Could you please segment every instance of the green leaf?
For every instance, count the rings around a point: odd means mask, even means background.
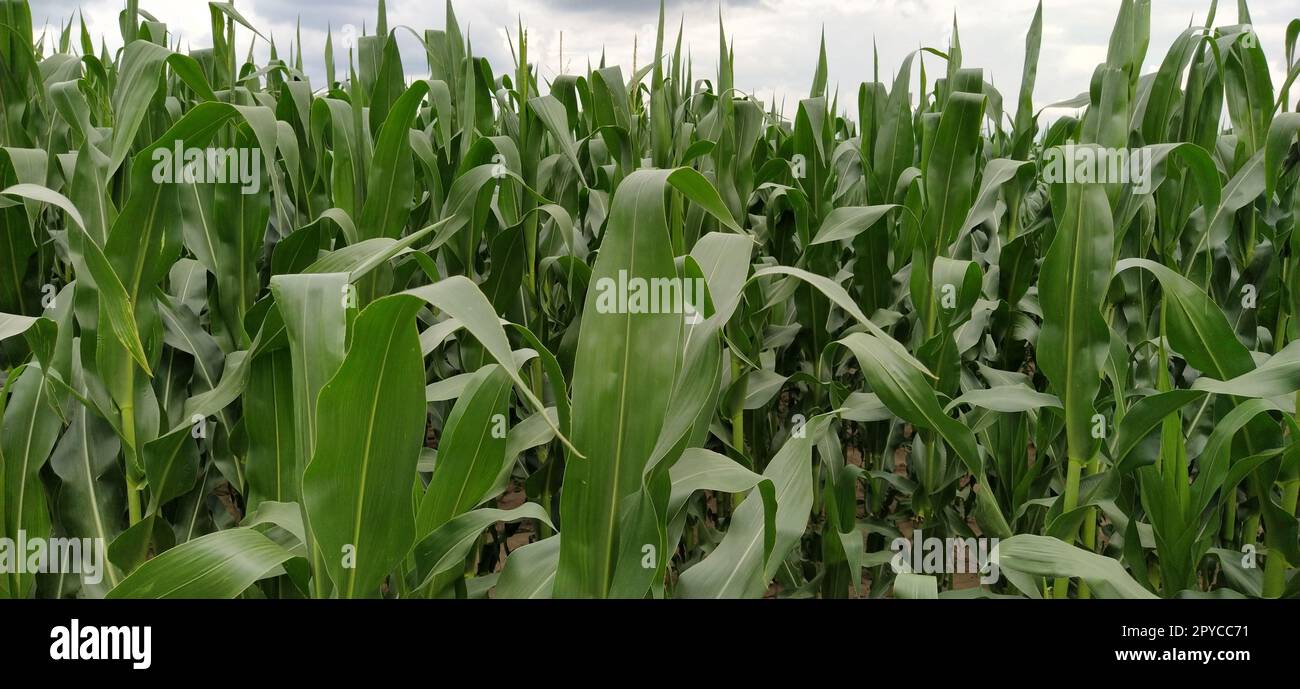
[[[110,592],[107,597],[113,599],[144,598],[170,598],[181,599],[204,598],[235,598],[256,581],[278,573],[281,565],[291,557],[290,553],[257,531],[247,528],[234,528],[206,535],[178,546],[144,563]]]
[[[1101,312],[1111,272],[1113,248],[1113,234],[1110,208],[1103,187],[1076,183],[1067,185],[1065,214],[1043,262],[1039,287],[1044,317],[1037,347],[1039,365],[1063,402],[1069,458],[1084,461],[1091,457],[1096,440],[1090,435],[1096,399],[1111,335]]]
[[[492,364],[482,368],[474,374],[452,410],[445,424],[438,445],[438,458],[418,512],[416,533],[423,537],[450,519],[475,507],[489,497],[506,459],[508,412],[512,383],[503,366]]]
[[[935,576],[907,573],[898,573],[894,581],[894,597],[900,599],[938,599],[938,582]]]
[[[969,472],[981,483],[986,483],[983,460],[973,434],[969,428],[946,414],[940,405],[934,391],[926,382],[921,373],[896,354],[895,350],[877,337],[864,333],[855,333],[837,342],[849,349],[857,360],[872,390],[896,416],[916,425],[934,430],[954,449]],[[1011,530],[986,485],[984,490],[976,491],[977,513],[976,517],[985,533],[998,536],[1008,535]]]
[[[815,245],[849,239],[872,227],[881,218],[900,206],[893,204],[877,206],[845,207],[833,209],[826,217],[811,243]]]
[[[624,180],[616,193],[592,277],[580,325],[573,378],[573,442],[588,459],[567,461],[561,503],[564,537],[554,592],[555,597],[605,597],[612,579],[618,535],[615,529],[624,499],[640,490],[643,473],[667,414],[677,358],[676,348],[685,313],[630,313],[626,304],[620,313],[618,286],[632,280],[675,280],[678,275],[671,252],[664,203],[669,172],[637,171]]]
[[[995,561],[1002,570],[1012,570],[1040,577],[1076,577],[1086,582],[1100,598],[1150,599],[1157,597],[1130,577],[1118,561],[1075,547],[1055,538],[1026,534],[1021,534],[1001,541],[997,546]]]
[[[435,576],[448,572],[460,566],[484,529],[498,522],[512,522],[521,519],[537,519],[550,526],[551,522],[544,509],[536,503],[526,503],[512,510],[484,508],[468,512],[453,518],[439,527],[415,545],[412,554],[415,563],[414,578],[417,588],[427,585]]]
[[[315,450],[302,478],[302,496],[311,531],[340,597],[377,597],[383,579],[403,558],[415,540],[415,521],[410,502],[392,497],[409,495],[425,430],[422,357],[413,318],[421,302],[403,295],[379,299],[360,313],[353,327],[352,343],[336,374],[319,390]]]
[[[1267,398],[1287,395],[1300,391],[1300,339],[1292,342],[1254,369],[1226,381],[1222,381],[1207,377],[1199,377],[1192,385],[1192,389],[1245,398]]]
[[[722,541],[703,561],[684,571],[679,579],[676,594],[679,598],[757,598],[762,596],[778,567],[803,534],[813,501],[812,450],[820,435],[825,432],[831,419],[827,414],[808,419],[800,434],[792,435],[782,446],[763,472],[764,486],[770,481],[775,514],[770,516],[769,500],[746,499],[740,504]]]
[[[37,363],[10,373],[15,378],[9,398],[3,409],[3,424],[0,428],[0,474],[3,478],[3,532],[15,541],[23,531],[28,539],[49,537],[51,524],[45,491],[40,481],[40,473],[54,447],[62,425],[59,418],[50,408],[50,386],[46,381],[46,374]],[[34,583],[34,573],[13,566],[5,571],[10,596],[17,598],[27,598]]]
[[[1168,336],[1173,349],[1196,369],[1221,380],[1232,378],[1254,369],[1254,361],[1246,347],[1240,343],[1219,307],[1201,289],[1181,275],[1163,265],[1145,259],[1127,258],[1116,263],[1114,272],[1118,274],[1130,269],[1137,268],[1147,271],[1159,281],[1164,293],[1164,304],[1168,310],[1167,318]]]
[[[518,548],[510,553],[495,588],[494,597],[504,599],[520,599],[549,598],[553,587],[555,574],[559,558],[560,536],[556,535]]]
[[[362,239],[381,237],[396,238],[400,236],[413,206],[414,178],[409,131],[419,107],[429,90],[425,81],[416,81],[395,101],[378,135],[367,181],[368,193],[359,218],[359,232]]]

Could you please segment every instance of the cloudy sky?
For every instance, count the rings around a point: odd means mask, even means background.
[[[958,20],[966,66],[980,66],[1011,104],[1018,90],[1024,53],[1024,40],[1037,0],[724,0],[720,6],[727,34],[734,39],[737,86],[765,100],[788,94],[790,107],[808,89],[816,62],[820,32],[825,31],[832,89],[838,84],[844,101],[854,101],[858,83],[871,78],[873,40],[878,47],[882,77],[895,71],[903,56],[921,46],[946,48],[954,15]],[[507,36],[519,19],[529,30],[530,58],[540,63],[543,77],[579,71],[605,51],[608,63],[622,65],[628,75],[637,41],[636,64],[645,65],[653,53],[657,4],[652,0],[456,0],[455,12],[477,55],[487,56],[498,74],[513,64]],[[1044,30],[1035,99],[1037,107],[1075,96],[1085,87],[1095,65],[1102,60],[1120,0],[1044,0]],[[375,26],[374,2],[367,0],[236,0],[236,7],[284,51],[294,34],[295,21],[301,20],[305,67],[318,87],[323,81],[323,53],[327,24],[335,29],[336,64],[347,64],[338,36],[340,29]],[[696,57],[696,76],[710,76],[717,62],[717,0],[670,0],[667,5],[670,42],[680,20],[685,22],[684,42]],[[123,0],[36,0],[31,3],[36,30],[82,10],[95,41],[104,35],[111,49],[121,44],[116,19]],[[1157,0],[1153,5],[1147,71],[1155,69],[1173,39],[1190,23],[1203,24],[1210,0]],[[207,2],[199,0],[142,0],[140,6],[165,22],[185,47],[211,46]],[[1271,63],[1276,88],[1283,75],[1283,43],[1286,23],[1300,14],[1294,0],[1250,0],[1251,17]],[[443,0],[388,0],[389,27],[442,28],[445,21]],[[398,32],[408,73],[415,77],[424,71],[424,56],[409,31]],[[1217,25],[1237,23],[1235,2],[1220,2]],[[927,56],[927,65],[941,71],[940,58]],[[254,52],[265,59],[266,45],[257,45]],[[242,30],[244,51],[252,34]]]

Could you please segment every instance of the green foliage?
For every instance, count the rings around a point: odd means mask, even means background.
[[[854,115],[838,97],[822,42],[809,93],[787,118],[738,89],[730,40],[720,20],[716,80],[701,80],[660,10],[654,60],[631,73],[607,64],[543,81],[520,26],[506,73],[474,54],[448,3],[444,28],[420,32],[429,74],[411,82],[384,13],[342,63],[327,40],[325,85],[303,74],[301,44],[261,65],[235,53],[236,38],[269,43],[230,3],[209,2],[215,45],[187,52],[134,1],[120,17],[124,49],[96,53],[90,36],[33,36],[27,1],[3,1],[0,16],[0,538],[85,538],[104,545],[103,571],[68,577],[5,566],[2,597],[624,597],[1055,597],[1296,596],[1300,556],[1300,347],[1300,120],[1288,91],[1300,70],[1289,34],[1285,83],[1276,85],[1250,20],[1185,30],[1147,76],[1150,0],[1122,0],[1105,61],[1053,121],[1034,105],[1043,8],[1028,27],[1021,89],[1011,113],[982,70],[963,63],[959,40],[906,55],[894,76],[859,85]],[[922,534],[991,550],[976,568],[899,549]]]

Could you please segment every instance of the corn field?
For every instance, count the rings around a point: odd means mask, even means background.
[[[188,49],[135,0],[126,2],[115,52],[76,15],[37,36],[27,0],[0,1],[0,598],[1279,598],[1300,596],[1300,230],[1300,119],[1293,96],[1300,19],[1288,24],[1284,45],[1263,46],[1244,0],[1184,29],[1163,57],[1149,54],[1151,0],[1121,0],[1104,58],[1072,101],[1034,102],[1044,7],[1026,28],[1020,92],[1003,96],[980,68],[964,63],[956,24],[949,45],[921,48],[852,90],[828,85],[825,42],[806,94],[788,106],[751,97],[734,79],[734,50],[720,15],[716,58],[691,60],[660,6],[653,61],[627,69],[601,63],[544,80],[520,24],[509,32],[514,64],[498,74],[466,39],[448,2],[443,29],[419,31],[427,77],[413,79],[381,0],[372,27],[344,50],[327,40],[324,85],[308,79],[300,37],[278,47],[230,3],[209,2],[213,46]],[[270,51],[264,65],[236,47],[238,37]],[[1281,84],[1265,54],[1285,54]]]

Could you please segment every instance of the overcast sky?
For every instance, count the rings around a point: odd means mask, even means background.
[[[961,35],[965,66],[984,67],[986,76],[1003,94],[1011,111],[1018,91],[1024,54],[1024,40],[1037,0],[729,0],[721,3],[727,36],[735,40],[736,86],[763,99],[788,97],[787,113],[809,86],[816,62],[820,32],[825,29],[831,89],[839,88],[842,103],[855,100],[858,83],[871,78],[873,39],[879,48],[882,78],[887,83],[903,56],[921,46],[946,48],[955,14]],[[638,45],[636,64],[645,65],[654,49],[657,2],[649,0],[457,0],[455,9],[460,25],[473,44],[475,54],[488,57],[497,74],[513,64],[506,36],[520,19],[529,31],[530,60],[540,62],[542,77],[583,70],[588,59],[595,63],[604,49],[609,64],[623,65],[625,77],[630,74],[635,37]],[[1104,60],[1107,41],[1121,0],[1045,0],[1043,38],[1034,103],[1039,107],[1074,96],[1085,89],[1094,66]],[[347,64],[338,32],[345,27],[375,26],[375,3],[367,0],[236,0],[236,7],[285,52],[300,17],[305,67],[318,89],[324,81],[323,54],[327,23],[335,29],[336,64]],[[696,77],[711,76],[717,63],[717,1],[676,0],[668,2],[669,46],[683,17],[685,42],[693,51]],[[104,35],[111,49],[121,44],[116,19],[123,0],[34,0],[31,12],[38,31],[48,22],[55,26],[81,8],[96,42]],[[1156,0],[1151,14],[1152,37],[1145,71],[1155,70],[1173,39],[1190,23],[1203,24],[1210,0]],[[207,2],[200,0],[142,0],[140,6],[160,19],[190,48],[211,46]],[[1300,14],[1296,0],[1250,0],[1250,11],[1272,68],[1275,88],[1280,87],[1284,64],[1283,40],[1286,23]],[[389,27],[442,28],[445,22],[443,0],[388,0]],[[425,74],[424,55],[413,37],[399,31],[405,66],[411,77]],[[1217,25],[1237,24],[1236,2],[1220,2]],[[939,57],[925,56],[932,74],[943,70]],[[252,34],[240,29],[244,51]],[[265,59],[266,45],[258,45],[256,54]]]

